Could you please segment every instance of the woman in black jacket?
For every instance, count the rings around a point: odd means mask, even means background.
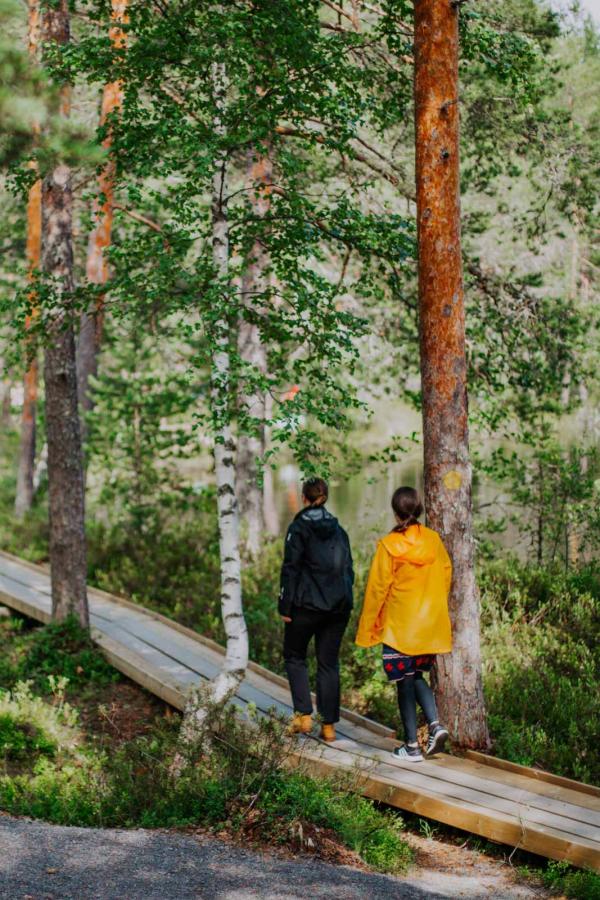
[[[310,478],[303,485],[302,491],[304,507],[296,516],[287,531],[281,577],[279,612],[285,624],[283,653],[294,706],[294,716],[290,729],[296,733],[309,733],[312,728],[312,705],[306,657],[309,642],[314,635],[317,660],[317,708],[322,720],[321,737],[329,742],[336,739],[334,725],[339,719],[340,697],[339,650],[353,604],[352,588],[354,579],[351,550],[348,536],[337,520],[325,507],[328,496],[328,484],[321,478]]]

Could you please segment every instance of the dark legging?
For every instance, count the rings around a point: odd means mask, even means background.
[[[403,725],[406,743],[417,743],[417,714],[416,703],[420,705],[425,715],[428,725],[438,722],[438,715],[433,692],[423,677],[422,672],[417,672],[413,675],[408,676],[397,682],[398,704]]]

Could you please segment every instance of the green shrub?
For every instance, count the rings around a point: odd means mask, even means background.
[[[593,872],[575,869],[566,862],[550,862],[542,877],[544,884],[550,889],[561,893],[568,898],[574,898],[574,900],[600,900],[600,875]]]
[[[58,762],[41,757],[35,764],[32,773],[0,778],[0,807],[10,813],[32,817],[62,825],[101,826],[101,783],[96,763],[93,759],[84,756],[75,762]]]
[[[0,754],[6,759],[14,760],[21,759],[33,754],[54,755],[57,745],[47,737],[42,730],[30,723],[17,721],[8,713],[1,713],[0,718]]]
[[[515,562],[490,564],[482,574],[484,682],[492,732],[498,754],[527,765],[536,765],[581,780],[594,782],[600,778],[600,763],[596,747],[597,722],[600,718],[600,697],[596,688],[600,671],[600,643],[598,639],[600,584],[596,571],[590,569],[575,573],[525,567]]]
[[[305,847],[301,836],[311,825],[332,831],[345,846],[357,852],[369,865],[382,871],[399,872],[410,862],[410,852],[402,837],[402,821],[397,814],[383,811],[356,794],[351,780],[343,784],[311,778],[300,768],[291,772],[288,766],[290,742],[281,719],[250,714],[250,721],[242,720],[232,708],[215,714],[188,764],[177,778],[172,775],[171,764],[177,744],[178,722],[165,723],[146,736],[127,743],[107,755],[81,747],[72,711],[60,699],[57,707],[33,696],[28,686],[21,686],[8,702],[33,724],[45,723],[45,731],[58,748],[54,759],[35,758],[30,773],[0,777],[0,807],[14,814],[31,816],[66,825],[132,827],[169,827],[197,825],[273,842]]]
[[[383,813],[370,802],[354,792],[350,781],[345,787],[335,786],[330,780],[317,780],[298,772],[291,772],[282,777],[274,779],[267,785],[260,809],[266,818],[261,822],[261,829],[273,828],[276,837],[283,821],[290,827],[297,821],[307,820],[322,827],[330,829],[339,835],[346,846],[353,850],[372,867],[381,871],[396,873],[405,870],[411,858],[410,850],[402,837],[402,821],[399,815],[392,812]],[[280,839],[285,839],[285,831],[279,834]]]
[[[192,508],[180,512],[165,510],[159,519],[152,519],[144,529],[133,528],[130,521],[124,520],[108,526],[92,519],[88,524],[88,563],[90,583],[110,592],[120,594],[169,616],[217,640],[223,640],[220,606],[220,577],[217,520],[213,492],[205,492],[196,499]]]
[[[48,677],[59,671],[71,686],[91,682],[105,684],[119,679],[119,675],[102,655],[94,644],[88,632],[82,628],[73,616],[62,622],[52,622],[40,628],[33,629],[22,643],[22,654],[16,666],[16,675],[19,680],[29,680],[41,690],[48,690]]]

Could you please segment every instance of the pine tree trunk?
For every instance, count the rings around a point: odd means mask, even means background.
[[[248,661],[248,636],[242,602],[239,520],[235,489],[235,442],[229,418],[225,411],[231,404],[231,371],[230,324],[225,314],[214,324],[216,350],[213,358],[211,400],[213,413],[221,422],[215,434],[214,451],[221,572],[221,609],[226,639],[226,653],[222,669],[213,681],[203,690],[193,691],[186,707],[181,732],[181,743],[183,748],[192,746],[202,732],[207,719],[212,711],[220,708],[233,696],[244,677]],[[223,151],[217,155],[213,180],[212,207],[213,258],[215,272],[224,292],[229,288],[229,235],[227,201],[227,154]],[[225,68],[222,63],[213,63],[212,71],[217,110],[214,126],[217,135],[224,137],[226,132],[222,117],[226,97],[227,83]]]
[[[114,160],[110,155],[98,177],[98,196],[94,201],[93,216],[94,226],[89,236],[86,264],[86,276],[89,284],[104,285],[108,279],[108,268],[105,251],[110,247],[113,218],[115,167]],[[93,408],[93,399],[90,389],[90,378],[96,377],[98,368],[98,357],[103,331],[104,297],[100,295],[96,300],[95,311],[84,311],[81,316],[77,356],[78,396],[82,415],[82,432],[84,439],[86,433],[85,414]],[[100,126],[104,125],[109,115],[120,109],[123,97],[121,81],[113,81],[104,86],[100,118]],[[127,0],[113,0],[111,16],[114,24],[110,31],[110,37],[114,50],[125,47],[126,37],[120,25],[127,20]],[[112,140],[110,132],[103,142],[103,147],[110,153]]]
[[[246,548],[250,555],[256,557],[260,550],[262,537],[265,529],[263,506],[263,493],[260,485],[257,460],[263,456],[265,448],[265,393],[257,389],[251,395],[243,395],[240,399],[240,406],[254,419],[260,420],[258,434],[240,434],[238,438],[238,449],[236,467],[237,494],[240,516],[247,523]],[[249,150],[248,165],[249,195],[254,215],[261,219],[268,213],[270,206],[270,186],[272,182],[272,164],[270,156],[270,148],[266,146],[263,153],[258,154]],[[254,242],[242,283],[243,298],[248,308],[256,310],[261,298],[269,288],[268,253],[258,237]],[[259,372],[266,373],[266,351],[257,325],[241,318],[239,329],[239,351],[241,358]]]
[[[74,613],[85,628],[89,625],[89,618],[86,587],[86,555],[83,464],[78,411],[74,328],[72,322],[73,269],[71,172],[68,166],[59,162],[44,179],[42,187],[42,270],[45,278],[51,281],[54,296],[51,308],[47,310],[48,319],[44,369],[48,455],[50,535],[50,554],[53,618],[60,620]],[[61,0],[57,6],[45,8],[43,16],[43,38],[48,43],[67,44],[70,38],[67,0]],[[69,99],[67,90],[63,88],[61,114],[68,115]]]
[[[419,259],[419,297],[424,449],[425,502],[428,524],[439,532],[451,556],[454,569],[449,605],[453,631],[453,653],[438,656],[435,681],[440,716],[459,745],[467,747],[486,747],[489,743],[482,686],[479,600],[474,571],[474,545],[472,527],[471,469],[468,436],[464,298],[463,291],[460,228],[458,55],[458,9],[450,0],[415,0],[415,76],[416,171]]]
[[[24,378],[19,455],[15,501],[15,514],[17,518],[22,518],[32,505],[34,493],[34,473],[36,449],[36,416],[38,385],[38,356],[35,342],[27,341],[28,365]],[[30,282],[40,267],[41,257],[41,182],[39,179],[30,187],[27,208],[27,238],[26,251]],[[28,33],[28,48],[30,59],[35,62],[38,56],[40,17],[38,0],[29,0]],[[31,306],[26,322],[26,330],[30,327],[32,319],[37,315],[35,291],[31,291],[29,299]],[[31,162],[32,167],[36,167],[35,162]]]

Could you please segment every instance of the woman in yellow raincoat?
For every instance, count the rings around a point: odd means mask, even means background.
[[[417,740],[417,701],[423,710],[429,727],[426,755],[430,756],[442,749],[448,737],[448,731],[439,722],[434,696],[422,674],[431,670],[436,654],[450,652],[452,648],[451,629],[447,603],[453,567],[439,534],[417,522],[424,509],[414,488],[402,487],[393,492],[392,507],[397,523],[396,527],[379,542],[371,567],[356,639],[357,645],[367,647],[382,643],[384,669],[389,680],[396,682],[400,712],[405,734],[405,744],[394,750],[394,757],[407,762],[418,762],[424,759]]]

